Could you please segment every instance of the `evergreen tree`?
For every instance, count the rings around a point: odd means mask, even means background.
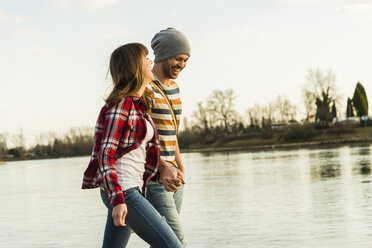
[[[352,117],[354,117],[354,113],[352,104],[352,100],[349,98],[348,97],[347,104],[346,116],[347,118]]]
[[[368,114],[368,102],[366,93],[364,88],[360,82],[358,82],[355,89],[352,101],[353,101],[353,104],[357,112],[357,116],[369,115]]]
[[[332,110],[332,118],[336,118],[337,116],[337,112],[336,108],[335,101],[333,101]]]
[[[322,95],[322,99],[320,98],[316,98],[316,107],[317,105],[316,119],[318,119],[321,121],[329,122],[330,120],[331,115],[330,110],[330,104],[332,101],[332,99],[327,92],[323,92]]]

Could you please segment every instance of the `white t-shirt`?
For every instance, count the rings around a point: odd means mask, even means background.
[[[146,128],[147,130],[146,135],[142,143],[138,148],[131,151],[127,153],[115,161],[115,166],[118,179],[118,183],[119,183],[123,191],[137,186],[142,190],[143,182],[143,175],[145,171],[146,155],[146,147],[147,143],[151,140],[154,135],[154,130],[150,122],[146,120]]]

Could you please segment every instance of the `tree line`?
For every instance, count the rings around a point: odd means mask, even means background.
[[[194,144],[210,144],[218,140],[224,141],[243,138],[255,137],[254,133],[261,132],[262,138],[269,138],[273,136],[270,127],[276,123],[298,123],[297,116],[302,113],[304,117],[300,122],[307,124],[311,118],[315,120],[314,128],[330,128],[330,121],[343,119],[336,107],[342,103],[342,97],[338,94],[336,84],[336,76],[331,70],[327,71],[322,71],[318,69],[310,69],[305,77],[307,82],[301,87],[304,110],[303,112],[284,95],[278,95],[276,100],[264,105],[256,104],[252,107],[248,108],[244,116],[239,114],[235,109],[235,98],[234,91],[230,89],[224,91],[220,90],[214,90],[204,101],[197,104],[197,110],[193,112],[191,122],[185,117],[184,122],[185,129],[179,135],[179,143],[182,148],[187,148]],[[345,118],[368,116],[368,99],[363,85],[358,81],[352,97],[348,97],[346,105]],[[289,138],[297,138],[294,136],[308,137],[312,136],[308,126],[300,131],[298,129],[287,134]]]
[[[93,140],[93,128],[87,127],[79,127],[77,128],[72,128],[66,133],[60,136],[59,136],[52,132],[44,133],[36,137],[36,145],[33,146],[27,149],[25,145],[25,138],[21,129],[20,134],[12,135],[0,134],[0,160],[24,159],[43,158],[69,157],[76,156],[88,155],[92,152]],[[15,147],[8,148],[8,142],[9,138]]]
[[[263,138],[272,138],[271,126],[276,123],[298,123],[297,116],[301,113],[299,107],[294,104],[284,95],[278,95],[275,100],[265,105],[255,104],[247,109],[243,115],[238,113],[235,108],[236,97],[232,88],[226,90],[214,90],[204,101],[197,103],[197,110],[193,111],[191,118],[184,118],[184,129],[178,135],[180,148],[188,148],[194,144],[204,145],[213,143],[219,140],[223,142],[229,140],[249,138],[259,135]],[[28,149],[25,148],[25,140],[22,131],[18,134],[11,136],[4,134],[0,134],[0,161],[7,158],[12,159],[60,157],[87,155],[91,153],[93,141],[93,128],[86,127],[72,128],[62,136],[58,136],[54,133],[45,133],[38,136],[35,145]],[[304,106],[303,117],[303,122],[307,122],[312,117],[316,118],[317,127],[328,128],[331,120],[340,116],[337,106],[342,102],[342,97],[338,94],[335,82],[337,77],[331,70],[324,72],[318,69],[314,70],[310,69],[305,77],[307,82],[302,87],[302,97]],[[363,84],[357,82],[353,95],[346,100],[346,117],[355,117],[368,116],[368,100]],[[311,130],[306,127],[302,132],[296,131],[288,134],[288,138],[304,137],[311,136]],[[10,137],[15,147],[9,149],[7,144]]]

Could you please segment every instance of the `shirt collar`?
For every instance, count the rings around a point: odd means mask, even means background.
[[[139,109],[143,112],[145,112],[145,106],[143,101],[141,97],[137,96],[131,96],[132,99],[134,103],[136,103],[139,107]]]

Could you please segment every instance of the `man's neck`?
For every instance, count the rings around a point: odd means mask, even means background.
[[[164,75],[160,64],[155,64],[152,70],[153,73],[160,82],[161,83],[165,86],[168,87],[170,83],[171,79],[167,77]]]

